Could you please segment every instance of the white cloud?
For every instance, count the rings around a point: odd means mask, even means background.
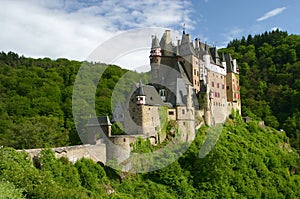
[[[261,17],[256,20],[257,21],[262,21],[267,19],[271,17],[273,17],[279,14],[285,10],[287,8],[285,7],[280,7],[282,8],[277,8],[266,13]]]
[[[13,51],[26,56],[37,57],[49,57],[54,59],[60,57],[65,57],[71,59],[84,60],[101,43],[126,30],[134,28],[151,27],[155,26],[160,27],[167,27],[171,28],[183,23],[183,22],[191,24],[189,5],[189,1],[173,0],[158,1],[150,0],[137,1],[131,0],[105,0],[101,1],[91,0],[86,1],[78,0],[29,0],[25,1],[19,0],[2,0],[0,3],[1,10],[0,15],[0,26],[2,31],[0,33],[0,51]]]

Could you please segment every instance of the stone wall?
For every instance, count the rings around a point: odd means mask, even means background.
[[[106,157],[107,161],[112,160],[117,160],[118,163],[120,163],[126,160],[130,156],[131,148],[130,144],[135,142],[137,138],[136,136],[130,135],[120,135],[116,136],[113,136],[109,138],[109,142],[107,144],[107,155]]]
[[[73,163],[82,158],[87,158],[91,159],[96,162],[99,162],[106,163],[106,145],[102,143],[99,143],[95,145],[85,144],[87,145],[81,145],[62,147],[52,148],[52,149],[55,153],[56,158],[66,157]],[[43,149],[28,149],[26,150],[18,150],[21,151],[19,152],[24,151],[29,154],[31,158],[38,157],[40,153]]]
[[[207,99],[209,99],[210,121],[209,125],[214,124],[222,123],[225,121],[227,114],[227,100],[225,84],[226,82],[226,77],[223,75],[212,71],[208,71],[208,79],[207,90],[209,98]]]

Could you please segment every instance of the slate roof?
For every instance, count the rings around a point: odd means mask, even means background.
[[[194,55],[196,56],[196,52],[192,42],[189,41],[189,37],[188,34],[183,33],[182,36],[181,44],[180,45],[179,50],[180,56],[184,56],[193,54]]]
[[[140,82],[137,88],[138,88],[136,94],[136,96],[146,96],[145,92],[144,91],[143,85],[140,79]]]
[[[136,84],[137,89],[137,93],[138,92],[142,90],[145,97],[146,95],[146,105],[155,106],[159,106],[163,104],[163,102],[160,96],[154,87],[150,85],[146,85],[139,83],[140,84]]]
[[[159,42],[156,36],[156,35],[152,37],[152,48],[159,48],[160,47]]]
[[[227,72],[233,72],[234,71],[233,67],[232,58],[230,54],[225,54],[226,65],[227,67]]]
[[[118,101],[113,113],[113,117],[112,122],[123,122],[124,120],[124,111],[120,101]]]
[[[169,56],[174,54],[173,47],[170,34],[170,31],[166,31],[163,35],[159,44],[162,50],[163,55],[167,56],[168,54]]]

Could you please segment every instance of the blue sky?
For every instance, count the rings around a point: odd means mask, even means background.
[[[251,34],[258,34],[278,28],[292,34],[300,34],[299,17],[300,0],[294,0],[171,0],[145,0],[139,1],[125,0],[27,0],[0,0],[0,28],[0,51],[13,51],[31,57],[49,57],[53,59],[61,57],[78,60],[85,60],[100,44],[113,38],[117,35],[136,28],[159,27],[180,31],[185,23],[186,32],[191,34],[191,38],[199,37],[201,41],[224,48],[230,40]],[[136,60],[137,64],[147,63],[148,55],[143,55],[149,49],[132,56],[145,56],[144,60]],[[129,67],[129,59],[125,57],[119,64]]]

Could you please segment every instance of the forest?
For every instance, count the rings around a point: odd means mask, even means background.
[[[266,125],[279,129],[283,129],[287,134],[290,139],[291,145],[300,150],[300,105],[299,101],[300,97],[300,35],[290,35],[286,32],[277,29],[270,32],[266,32],[262,34],[253,36],[249,34],[247,38],[243,37],[240,40],[236,39],[230,42],[226,48],[219,51],[231,53],[233,57],[237,59],[240,70],[241,95],[242,101],[242,116],[248,116],[265,121]]]
[[[208,128],[204,126],[198,130],[196,138],[184,155],[164,169],[142,174],[122,173],[87,159],[82,159],[73,164],[64,158],[57,159],[49,148],[56,146],[63,146],[81,144],[72,116],[72,94],[77,73],[82,65],[103,68],[104,73],[97,85],[95,96],[95,106],[98,115],[112,115],[111,97],[116,84],[124,75],[135,83],[141,78],[147,83],[148,73],[141,74],[123,69],[117,66],[100,63],[80,62],[61,58],[54,60],[47,58],[34,59],[21,56],[13,52],[0,52],[0,147],[0,198],[300,198],[300,159],[299,155],[300,143],[300,107],[298,103],[300,87],[300,36],[289,34],[283,31],[276,30],[258,35],[245,37],[231,41],[226,48],[220,49],[218,53],[229,52],[238,62],[240,72],[242,115],[252,117],[253,121],[246,123],[242,122],[241,116],[233,114],[226,122],[221,135],[212,151],[205,157],[199,159],[199,151],[207,135]],[[25,153],[18,152],[14,149],[39,148],[45,148],[37,162],[32,162]],[[140,145],[140,151],[149,151],[148,143]],[[262,127],[257,124],[262,119],[267,127]]]

